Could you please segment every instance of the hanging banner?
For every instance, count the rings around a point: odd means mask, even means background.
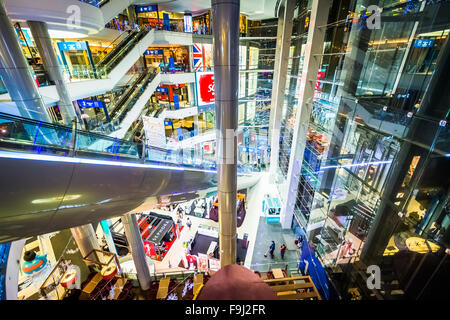
[[[196,72],[196,86],[198,101],[197,106],[201,106],[209,104],[213,104],[215,100],[215,95],[214,76],[214,72]]]
[[[210,270],[217,271],[220,269],[220,260],[215,258],[209,258],[209,266]]]
[[[185,14],[183,18],[183,20],[184,32],[191,33],[193,32],[193,24],[192,15],[186,14]]]
[[[193,46],[193,56],[194,72],[201,72],[209,70],[207,69],[212,67],[212,44],[198,44],[194,43]]]
[[[199,272],[207,272],[208,270],[208,257],[206,254],[198,253],[197,268]]]
[[[142,117],[145,133],[146,145],[162,148],[166,148],[166,140],[164,123],[164,119],[157,118],[144,116]]]

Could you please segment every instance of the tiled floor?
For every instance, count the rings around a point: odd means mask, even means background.
[[[280,223],[267,223],[264,217],[259,217],[259,225],[256,237],[252,260],[251,269],[265,272],[269,270],[269,268],[284,268],[287,262],[289,265],[289,269],[295,269],[299,259],[300,251],[295,247],[294,240],[294,234],[292,230],[283,230]],[[275,241],[275,247],[274,258],[273,260],[267,252],[272,240]],[[285,252],[284,260],[281,259],[280,246],[284,243],[288,249]],[[267,253],[267,257],[263,256]]]

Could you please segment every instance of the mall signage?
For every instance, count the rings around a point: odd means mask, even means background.
[[[86,41],[77,41],[75,42],[58,42],[58,47],[60,51],[77,51],[88,50]]]
[[[144,55],[162,55],[163,53],[163,49],[154,49],[152,50],[146,50],[144,53]]]
[[[433,47],[434,43],[434,39],[416,39],[414,43],[414,47]]]
[[[145,132],[145,136],[148,145],[156,147],[165,148],[166,146],[166,139],[165,132],[164,119],[152,117],[143,116],[142,118]]]
[[[147,6],[136,6],[136,10],[135,8],[136,13],[142,13],[149,12],[153,12],[158,10],[158,6],[156,5],[149,5]]]
[[[79,107],[90,108],[103,108],[104,106],[102,101],[88,100],[77,100]]]
[[[167,93],[170,91],[168,90],[170,89],[166,88],[157,87],[155,91],[158,92],[163,93]]]
[[[211,104],[213,104],[215,100],[215,91],[214,76],[214,72],[196,72],[196,87],[198,102],[197,100],[197,105],[200,106]]]

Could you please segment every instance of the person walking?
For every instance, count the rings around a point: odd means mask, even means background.
[[[282,244],[280,248],[280,254],[282,259],[284,260],[284,257],[285,253],[287,246],[286,248],[285,244]]]
[[[270,253],[272,260],[274,257],[275,243],[273,240],[268,250],[268,253]],[[267,253],[263,256],[267,257]]]
[[[188,226],[189,230],[191,230],[192,223],[189,217],[187,217],[186,225]]]

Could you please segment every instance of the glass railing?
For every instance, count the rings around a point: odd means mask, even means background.
[[[143,144],[128,140],[123,140],[77,129],[78,125],[75,120],[72,127],[47,123],[6,114],[0,112],[0,125],[2,129],[0,133],[0,149],[9,151],[33,153],[71,157],[133,162],[178,167],[186,167],[204,170],[216,170],[215,158],[203,153],[203,149],[196,146],[188,148],[176,148],[168,149]],[[253,172],[253,166],[244,162],[238,162],[238,171],[240,175]]]
[[[66,78],[69,82],[80,81],[100,79],[104,79],[108,78],[108,74],[105,67],[99,67],[94,69],[91,65],[72,65],[70,68],[64,67],[63,72]]]
[[[126,43],[121,46],[122,47],[114,52],[111,51],[106,58],[102,60],[99,64],[100,68],[104,66],[108,73],[121,62],[126,55],[130,52],[139,41],[147,35],[150,30],[146,28],[138,32],[135,31],[130,33],[130,38],[128,37],[118,45],[120,46],[122,43]],[[106,59],[106,61],[102,61]]]

